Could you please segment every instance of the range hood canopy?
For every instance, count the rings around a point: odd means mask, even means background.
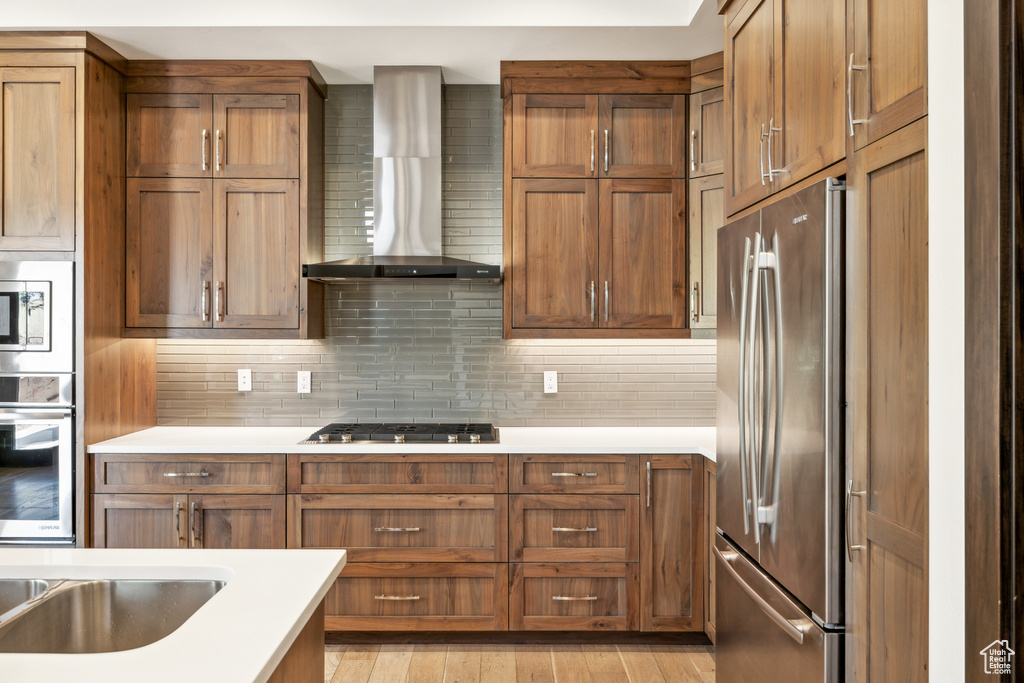
[[[443,278],[500,281],[500,266],[444,257],[441,250],[441,118],[443,80],[440,66],[376,66],[374,70],[374,255],[303,266],[303,277],[329,282],[350,279],[387,278]]]

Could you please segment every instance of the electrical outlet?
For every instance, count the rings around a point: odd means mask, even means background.
[[[252,390],[252,380],[251,369],[239,369],[237,372],[237,377],[238,391],[243,392],[247,392]]]
[[[558,389],[557,386],[558,382],[557,375],[557,371],[544,371],[544,393],[557,393]]]
[[[297,393],[311,393],[311,371],[297,371]]]

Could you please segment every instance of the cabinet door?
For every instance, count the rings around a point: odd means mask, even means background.
[[[685,176],[686,97],[681,95],[601,95],[599,102],[599,141],[600,157],[598,161],[599,176],[611,178],[681,178]]]
[[[0,68],[0,88],[2,127],[0,135],[0,250],[74,250],[76,213],[75,70],[69,67],[43,67],[39,68]]]
[[[597,178],[598,160],[598,97],[594,95],[513,95],[513,177],[573,178]]]
[[[689,184],[688,254],[689,262],[690,302],[690,328],[715,328],[717,324],[717,231],[724,225],[724,195],[722,174],[691,180]]]
[[[126,241],[126,326],[131,327],[187,327],[198,328],[211,326],[212,238],[212,181],[203,179],[143,179],[129,178],[127,182]]]
[[[210,177],[212,173],[212,139],[213,133],[212,96],[192,93],[179,94],[128,94],[126,100],[127,122],[127,142],[126,173],[128,177]]]
[[[93,544],[99,548],[187,548],[187,497],[183,495],[159,494],[136,495],[132,494],[104,495],[97,494],[93,497]]]
[[[764,147],[772,113],[773,0],[749,0],[734,13],[727,14],[725,57],[725,107],[727,114],[727,152],[725,164],[725,177],[727,215],[731,215],[765,197],[770,193]]]
[[[716,586],[716,566],[713,550],[716,534],[716,462],[705,461],[705,497],[707,514],[705,539],[706,555],[706,576],[705,607],[706,621],[705,632],[714,644],[716,640],[716,608],[715,604]]]
[[[641,631],[702,631],[704,623],[704,560],[703,474],[700,456],[682,455],[643,456],[646,482],[641,494]]]
[[[775,28],[773,74],[773,110],[772,129],[765,145],[765,163],[775,170],[773,191],[778,191],[827,167],[845,157],[846,136],[844,132],[845,76],[845,0],[775,0]]]
[[[213,95],[214,129],[214,176],[221,178],[298,178],[300,164],[299,95],[271,95]]]
[[[851,118],[859,123],[853,124],[855,149],[859,149],[924,116],[927,112],[927,0],[902,0],[898,2],[880,2],[873,0],[851,0],[853,21],[850,37],[852,66],[848,74],[852,93]]]
[[[213,310],[214,326],[224,328],[298,328],[300,270],[298,239],[298,180],[215,180],[214,185],[214,262]]]
[[[513,306],[512,325],[519,328],[584,328],[597,326],[598,235],[598,181],[567,179],[514,179],[512,185],[513,198],[512,223],[512,269],[505,277],[511,280]]]
[[[681,328],[686,326],[686,306],[685,181],[666,179],[616,179],[600,181],[600,247],[599,316],[601,326],[612,328]]]
[[[850,446],[847,541],[850,545],[847,590],[847,681],[927,681],[929,583],[927,570],[929,449],[928,420],[928,274],[927,127],[925,118],[855,153],[851,176],[847,226],[848,256],[847,385],[850,389]]]
[[[725,122],[724,87],[719,87],[690,95],[689,117],[690,125],[689,154],[689,177],[694,178],[723,173],[724,168],[725,146]]]
[[[188,496],[189,534],[191,547],[221,549],[285,549],[285,497],[280,495],[202,495]]]

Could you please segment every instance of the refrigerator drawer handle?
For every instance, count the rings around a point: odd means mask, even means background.
[[[807,619],[787,619],[770,605],[767,601],[744,580],[733,566],[732,561],[739,557],[734,551],[728,551],[724,553],[716,546],[713,551],[732,577],[744,591],[772,621],[776,623],[783,631],[799,644],[803,644],[805,634],[811,630],[813,624]]]

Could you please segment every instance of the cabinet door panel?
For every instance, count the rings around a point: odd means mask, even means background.
[[[98,495],[93,495],[93,544],[99,548],[187,548],[187,497],[183,495]]]
[[[0,146],[0,250],[74,250],[76,210],[75,68],[46,67],[42,68],[0,68],[0,94],[2,98]]]
[[[515,179],[512,184],[513,195],[513,267],[510,275],[513,292],[513,327],[572,328],[596,326],[596,302],[592,287],[597,287],[598,245],[598,181],[577,180]]]
[[[214,124],[214,176],[221,178],[298,178],[300,161],[299,95],[213,95]]]
[[[279,495],[190,495],[189,500],[190,543],[192,547],[222,549],[285,549],[285,498]]]
[[[691,180],[689,184],[689,210],[688,233],[689,246],[690,318],[689,327],[694,328],[716,328],[717,321],[717,230],[724,225],[724,200],[723,179],[720,174]]]
[[[214,187],[214,222],[216,233],[214,240],[215,275],[213,316],[215,327],[232,328],[296,328],[298,324],[298,304],[300,272],[298,241],[298,180],[216,180]]]
[[[637,565],[633,563],[566,564],[524,563],[511,565],[512,581],[510,592],[509,626],[510,630],[635,630],[637,626],[638,592]]]
[[[599,107],[599,176],[611,178],[680,178],[685,176],[686,97],[681,95],[601,95]]]
[[[126,251],[126,323],[128,327],[210,327],[212,264],[212,181],[201,179],[131,179],[127,179]]]
[[[723,173],[724,168],[725,146],[725,118],[724,87],[719,87],[690,95],[690,106],[689,177],[694,178]]]
[[[763,174],[768,172],[764,155],[764,140],[772,115],[772,64],[774,39],[773,32],[773,0],[750,0],[734,15],[727,15],[725,62],[725,104],[728,115],[727,142],[727,153],[725,165],[727,204],[727,213],[731,215],[767,196],[771,191]]]
[[[510,553],[512,561],[539,562],[636,562],[638,558],[638,544],[635,532],[638,523],[637,496],[571,495],[514,495],[509,502],[513,521],[510,530]]]
[[[185,92],[185,94],[128,94],[126,102],[127,118],[127,150],[126,173],[129,177],[210,177],[212,173],[212,139],[213,135],[212,96]]]
[[[597,177],[598,159],[598,98],[594,95],[514,95],[513,100],[513,177],[576,178]]]
[[[685,282],[686,255],[685,234],[685,180],[650,180],[616,179],[601,181],[600,250],[599,316],[602,326],[614,328],[680,328],[686,325]]]
[[[902,0],[898,2],[880,2],[876,0],[852,0],[853,22],[851,41],[854,64],[866,68],[850,73],[853,101],[853,118],[866,121],[855,126],[855,148],[859,149],[924,116],[927,112],[927,0]]]

